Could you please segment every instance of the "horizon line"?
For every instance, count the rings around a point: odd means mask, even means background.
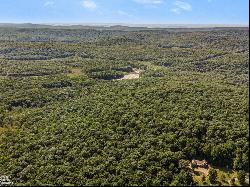
[[[129,26],[127,27],[134,26],[138,26],[145,27],[152,26],[163,27],[163,28],[167,26],[167,27],[171,26],[180,27],[186,26],[197,27],[249,27],[249,24],[233,23],[224,23],[220,24],[216,23],[212,24],[214,23],[113,23],[115,22],[107,23],[98,23],[96,22],[90,23],[84,22],[86,23],[68,22],[0,22],[0,26],[2,24],[14,24],[18,25],[25,24],[42,25],[55,26],[93,26]]]

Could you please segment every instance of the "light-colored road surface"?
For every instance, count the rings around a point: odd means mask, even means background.
[[[139,79],[140,78],[140,74],[141,70],[137,69],[133,69],[133,70],[134,71],[129,74],[124,76],[123,78],[119,79],[120,80],[124,80],[135,79]]]

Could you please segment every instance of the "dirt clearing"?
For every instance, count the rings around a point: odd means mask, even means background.
[[[141,70],[137,69],[133,69],[133,72],[129,73],[131,74],[126,75],[123,77],[117,80],[124,80],[139,79],[140,78],[140,74]]]

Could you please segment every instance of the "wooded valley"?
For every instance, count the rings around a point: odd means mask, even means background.
[[[249,172],[249,28],[223,28],[209,31],[180,29],[136,30],[128,31],[118,30],[40,28],[0,28],[0,175],[10,175],[15,185],[147,185],[197,185],[192,176],[192,172],[187,166],[192,159],[207,160],[211,166],[225,168],[232,170]],[[132,74],[137,75],[129,79],[123,78]]]

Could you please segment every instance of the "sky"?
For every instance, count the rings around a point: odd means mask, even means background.
[[[241,24],[248,25],[249,19],[249,0],[0,0],[0,22],[3,23],[119,23],[142,24]]]

